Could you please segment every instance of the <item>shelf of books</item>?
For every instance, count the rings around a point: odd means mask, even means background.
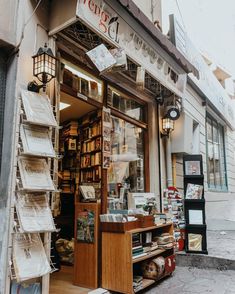
[[[193,253],[199,253],[208,254],[207,250],[206,229],[205,203],[204,192],[204,179],[203,172],[202,155],[185,155],[183,159],[184,171],[184,190],[185,196],[184,205],[186,225],[186,252]]]
[[[175,240],[173,236],[173,223],[167,223],[157,226],[153,226],[123,231],[113,231],[114,227],[110,226],[110,231],[107,230],[102,232],[102,287],[112,291],[123,293],[135,293],[140,291],[155,283],[157,281],[171,274],[175,269],[175,263],[174,246]]]
[[[44,92],[42,94],[21,90],[21,105],[19,123],[20,129],[18,141],[18,151],[15,184],[14,206],[12,218],[13,228],[12,227],[11,278],[11,289],[22,283],[46,293],[49,287],[49,273],[54,269],[50,259],[50,233],[56,231],[50,204],[56,191],[55,179],[57,163],[54,140],[57,136],[57,124],[49,97]]]

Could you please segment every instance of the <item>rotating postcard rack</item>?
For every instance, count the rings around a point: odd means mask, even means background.
[[[57,159],[55,150],[58,133],[58,127],[49,98],[46,94],[42,94],[21,90],[21,109],[19,129],[19,137],[16,176],[16,186],[14,198],[13,213],[14,220],[12,237],[11,272],[12,282],[11,289],[13,294],[17,284],[36,277],[36,284],[39,285],[39,293],[44,293],[44,290],[48,288],[49,278],[49,273],[55,269],[50,261],[50,233],[56,230],[52,214],[51,207],[52,199],[57,192],[56,187],[56,179]],[[43,279],[47,283],[46,288],[43,284]]]

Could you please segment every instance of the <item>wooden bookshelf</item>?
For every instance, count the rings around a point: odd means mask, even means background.
[[[115,291],[121,293],[131,294],[134,293],[133,286],[133,277],[136,272],[135,267],[140,265],[146,260],[160,256],[168,257],[173,255],[175,249],[157,249],[143,256],[137,257],[133,260],[132,251],[132,235],[136,233],[152,232],[153,235],[156,236],[166,232],[172,234],[173,232],[173,224],[171,223],[154,226],[144,228],[140,228],[127,231],[123,232],[102,232],[102,287],[111,291]],[[155,283],[156,281],[144,278],[142,284],[142,290]],[[167,272],[161,277],[161,278],[171,274]]]

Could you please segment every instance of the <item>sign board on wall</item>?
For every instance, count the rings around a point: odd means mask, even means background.
[[[93,30],[110,42],[112,42],[116,47],[120,47],[124,49],[127,55],[148,71],[150,74],[165,86],[179,96],[182,97],[185,89],[186,81],[186,74],[181,74],[171,67],[173,65],[168,64],[164,59],[147,40],[147,33],[143,37],[127,23],[122,16],[103,0],[78,0],[76,14],[78,18]],[[178,75],[177,79],[172,79],[172,70]]]
[[[189,74],[190,78],[193,82],[204,94],[219,112],[223,118],[227,123],[234,131],[235,127],[235,115],[234,111],[235,107],[234,103],[224,89],[210,69],[201,55],[189,38],[184,30],[179,23],[174,17],[174,15],[170,15],[171,33],[171,37],[172,41],[178,49],[189,61],[192,64],[197,68],[200,74],[200,78],[198,80],[193,74]]]

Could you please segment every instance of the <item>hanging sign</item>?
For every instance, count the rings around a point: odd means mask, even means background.
[[[146,69],[153,77],[157,79],[165,86],[182,98],[186,83],[186,74],[180,74],[169,64],[163,58],[156,49],[148,40],[148,33],[142,36],[128,24],[128,22],[110,6],[102,0],[78,0],[76,14],[79,19],[100,35],[110,42],[112,42],[117,48],[123,48],[128,56]]]

